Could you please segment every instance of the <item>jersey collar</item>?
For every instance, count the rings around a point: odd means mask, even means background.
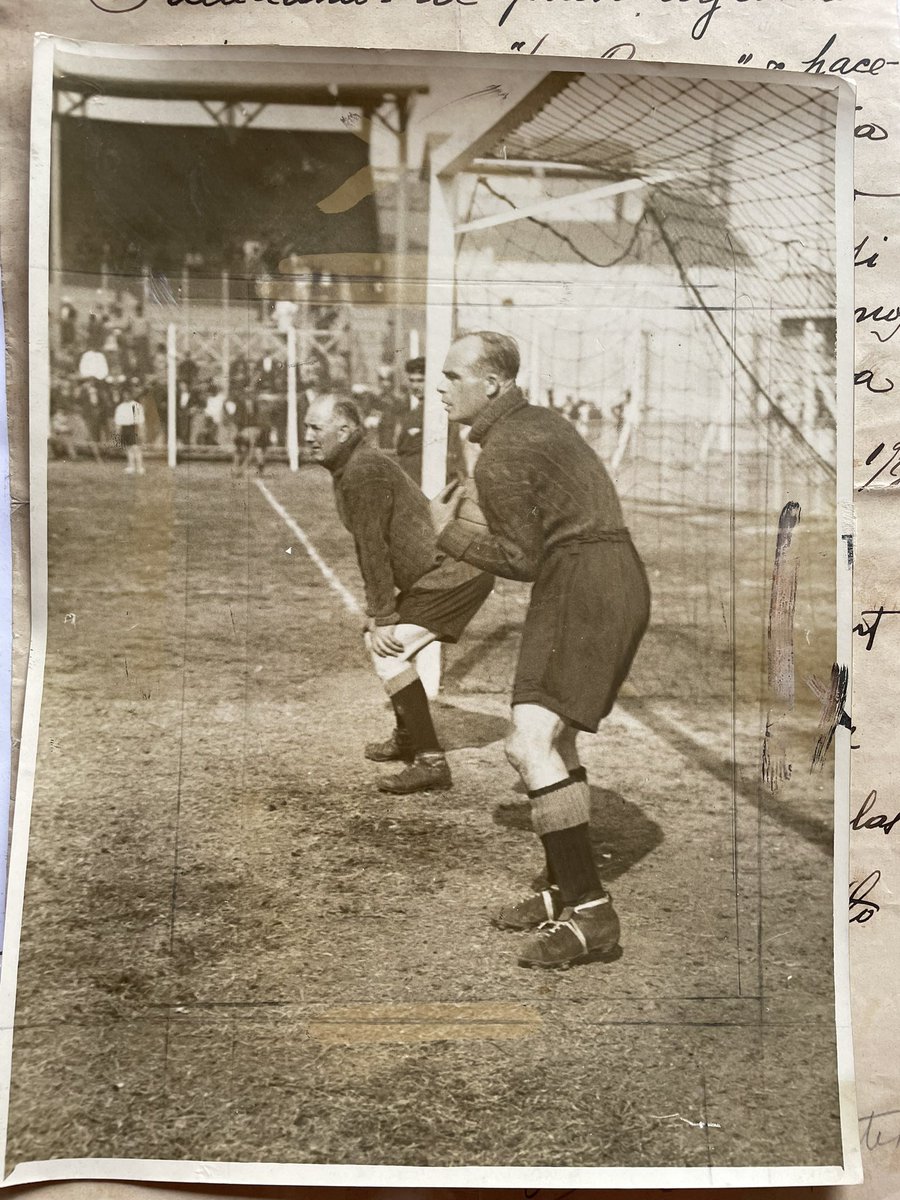
[[[469,442],[480,444],[488,432],[497,422],[510,413],[528,404],[526,397],[515,384],[511,384],[489,403],[476,417],[471,426],[468,438]]]

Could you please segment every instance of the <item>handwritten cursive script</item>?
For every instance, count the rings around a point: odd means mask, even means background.
[[[877,798],[877,792],[874,788],[866,797],[855,816],[850,821],[851,828],[856,830],[880,828],[885,835],[889,835],[900,818],[900,811],[892,819],[888,820],[885,814],[868,815],[875,805]]]
[[[833,60],[830,56],[837,35],[832,35],[819,52],[804,63],[805,69],[813,73],[828,71],[839,74],[859,73],[877,75],[884,66],[897,65],[881,57],[867,58],[835,54]],[[690,35],[693,40],[700,41],[706,36],[718,15],[727,8],[745,5],[749,0],[654,0],[657,5],[665,5],[670,13],[685,12],[692,20]],[[205,9],[216,9],[233,5],[262,4],[278,8],[324,4],[331,6],[335,4],[352,6],[366,4],[369,0],[159,0],[170,8],[184,6]],[[145,6],[149,0],[88,0],[96,9],[109,14],[132,13]],[[443,7],[451,5],[475,6],[480,0],[415,0],[416,6]],[[517,7],[519,0],[506,0],[497,25],[502,27]],[[878,127],[866,121],[857,136],[877,140],[880,136]],[[618,0],[555,0],[559,3],[618,4]],[[774,69],[784,69],[785,64],[771,59],[770,66]],[[833,0],[821,0],[821,4],[830,4]],[[378,0],[384,5],[392,0]],[[741,61],[750,61],[751,54]],[[653,0],[646,0],[649,7]]]
[[[861,491],[873,485],[876,480],[887,472],[887,476],[879,486],[896,486],[900,479],[898,475],[900,468],[900,442],[894,443],[888,456],[883,458],[886,447],[885,443],[881,442],[867,456],[865,460],[866,465],[870,466],[879,460],[881,460],[877,470],[857,489]]]
[[[142,7],[148,0],[89,0],[94,7],[104,12],[115,14],[119,14],[132,12]]]
[[[865,650],[870,651],[873,647],[882,618],[886,615],[900,615],[900,610],[890,610],[882,606],[876,609],[862,610],[861,615],[862,621],[853,626],[853,632],[866,639]]]
[[[851,884],[851,889],[849,901],[850,923],[866,923],[880,911],[880,906],[868,897],[880,881],[881,871],[876,869],[869,874],[862,882]]]
[[[900,1109],[877,1112],[873,1111],[866,1116],[859,1118],[861,1143],[864,1149],[871,1152],[886,1146],[900,1147]],[[883,1128],[885,1124],[891,1131],[888,1136]]]

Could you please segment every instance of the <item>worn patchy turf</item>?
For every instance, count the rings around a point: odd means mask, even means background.
[[[127,479],[115,463],[50,466],[50,629],[19,980],[8,1162],[82,1156],[360,1163],[567,1165],[777,1165],[837,1163],[840,1154],[831,988],[831,769],[809,772],[819,706],[804,678],[827,679],[833,651],[815,630],[831,604],[829,531],[806,530],[798,610],[798,701],[791,715],[765,707],[763,632],[774,530],[760,522],[738,534],[733,562],[727,524],[634,511],[629,519],[654,583],[654,623],[615,713],[583,748],[592,781],[592,835],[623,919],[622,959],[555,974],[517,968],[514,937],[489,926],[493,905],[528,887],[542,860],[502,750],[507,697],[528,590],[501,582],[462,643],[445,654],[444,692],[435,714],[455,771],[454,791],[433,797],[386,798],[373,787],[380,768],[362,759],[364,742],[390,729],[388,708],[360,647],[360,618],[348,612],[255,486],[218,466],[151,467],[144,479]],[[325,473],[307,468],[294,477],[278,469],[267,482],[352,593],[361,595],[351,541],[336,521]],[[774,795],[760,784],[759,765],[767,718],[792,776]]]

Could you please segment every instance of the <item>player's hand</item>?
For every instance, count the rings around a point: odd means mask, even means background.
[[[462,494],[458,480],[454,478],[430,503],[431,518],[435,533],[439,536],[442,531],[455,517],[460,498]]]
[[[371,626],[369,633],[371,650],[380,657],[395,657],[401,655],[405,649],[404,645],[397,638],[395,634],[396,626]]]

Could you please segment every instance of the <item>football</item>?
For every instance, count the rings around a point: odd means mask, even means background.
[[[476,526],[487,528],[487,521],[478,503],[477,493],[473,479],[467,478],[460,487],[460,496],[455,515],[457,520],[463,521]]]

